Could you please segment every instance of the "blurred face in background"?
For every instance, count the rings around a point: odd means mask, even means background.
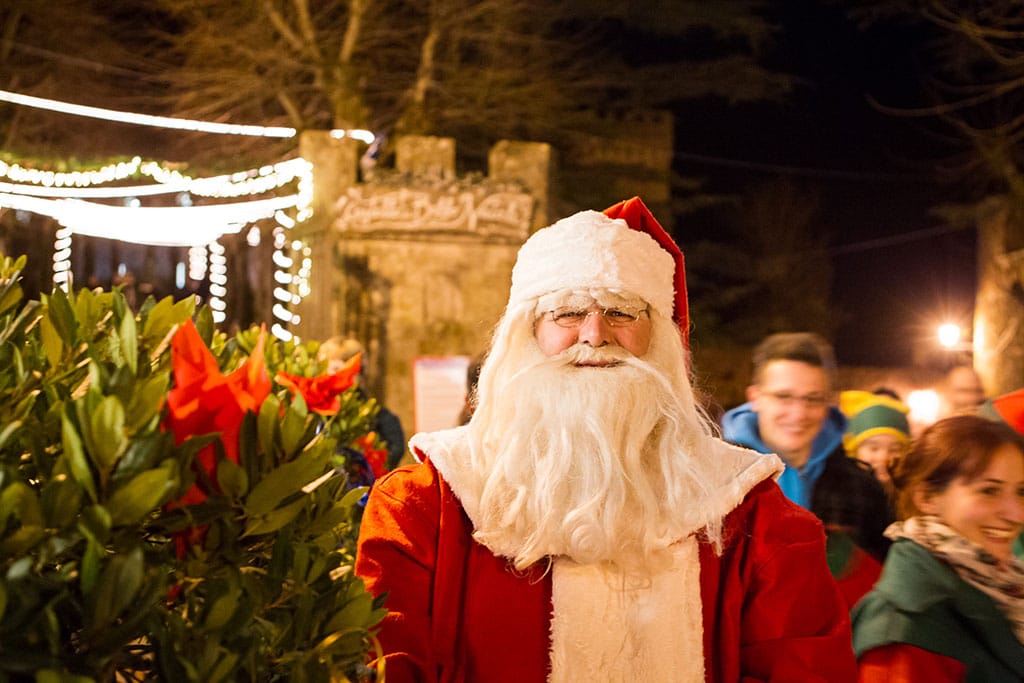
[[[856,457],[870,466],[878,480],[883,483],[891,482],[890,465],[900,458],[906,453],[907,447],[906,443],[892,434],[877,434],[864,440],[857,448]]]
[[[763,443],[793,467],[801,467],[809,458],[813,441],[821,430],[831,402],[831,392],[828,375],[823,368],[799,361],[775,360],[767,363],[762,370],[757,384],[748,387],[747,396],[758,416],[758,428]]]
[[[961,413],[973,410],[985,400],[985,393],[979,377],[973,368],[963,366],[954,368],[950,371],[947,377],[947,399],[952,413]]]
[[[1000,561],[1007,561],[1012,555],[1012,546],[1024,527],[1024,453],[1014,444],[1003,444],[995,451],[987,468],[975,478],[958,477],[939,493],[917,493],[919,510],[934,515],[962,536],[985,550]]]

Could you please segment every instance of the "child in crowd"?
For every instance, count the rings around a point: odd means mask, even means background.
[[[973,415],[946,418],[928,427],[892,470],[899,519],[886,533],[895,541],[888,554],[881,579],[852,612],[855,651],[859,657],[860,683],[900,682],[920,683],[1024,681],[1024,564],[1012,554],[1011,545],[1024,527],[1024,438],[1004,424]]]
[[[870,466],[875,476],[891,496],[892,490],[890,467],[906,453],[911,441],[910,430],[907,415],[909,408],[897,399],[882,393],[862,391],[843,391],[840,396],[840,409],[847,418],[847,424],[843,439],[844,447],[848,456],[857,458]]]

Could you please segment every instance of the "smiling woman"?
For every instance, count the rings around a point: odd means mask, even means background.
[[[925,431],[893,472],[901,521],[887,531],[896,540],[887,558],[882,579],[853,611],[854,645],[859,658],[862,683],[896,680],[926,680],[922,678],[893,678],[898,672],[915,671],[933,681],[1003,681],[1024,679],[1024,600],[1020,588],[1024,583],[1024,564],[1012,554],[1012,544],[1024,528],[1024,439],[1005,425],[974,416],[958,416],[939,421]]]

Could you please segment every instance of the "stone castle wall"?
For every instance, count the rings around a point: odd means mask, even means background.
[[[547,214],[551,152],[545,143],[500,142],[492,151],[487,176],[456,178],[452,139],[419,137],[398,140],[394,170],[376,170],[367,181],[357,182],[355,173],[337,172],[341,182],[327,182],[319,170],[324,160],[331,169],[356,168],[355,146],[328,144],[320,134],[305,134],[303,156],[315,164],[314,219],[302,228],[301,236],[314,246],[313,290],[300,309],[302,322],[294,332],[304,338],[324,339],[338,334],[358,338],[367,348],[366,366],[368,390],[399,416],[408,435],[414,426],[413,362],[423,356],[474,356],[486,349],[492,329],[504,309],[517,249],[533,230],[550,222]]]

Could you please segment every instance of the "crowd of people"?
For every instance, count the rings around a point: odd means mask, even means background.
[[[1024,436],[1024,392],[988,400],[976,391],[951,415],[912,435],[905,404],[889,389],[837,392],[833,350],[820,336],[802,331],[770,335],[754,351],[747,402],[711,419],[691,383],[685,271],[682,252],[638,198],[605,209],[576,213],[534,233],[518,252],[507,306],[485,356],[473,371],[474,397],[459,428],[414,435],[409,445],[417,464],[399,467],[375,482],[363,513],[355,570],[389,610],[378,633],[386,674],[391,681],[929,681],[1024,681]]]

